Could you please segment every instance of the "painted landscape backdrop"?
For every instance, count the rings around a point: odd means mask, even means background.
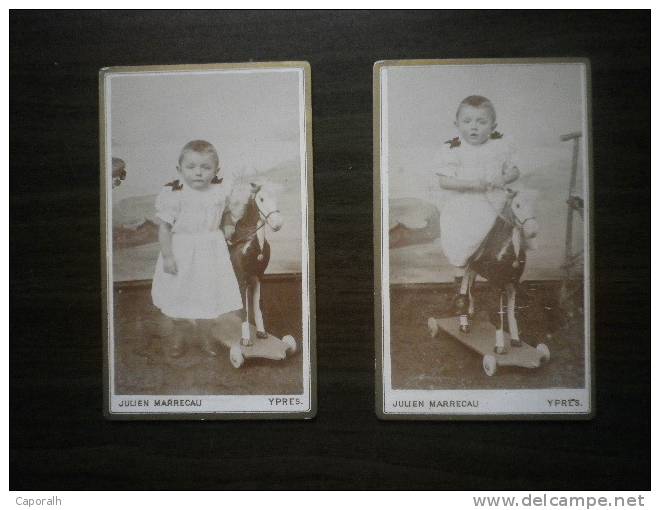
[[[159,251],[155,213],[155,204],[156,194],[149,194],[124,198],[117,201],[113,207],[113,267],[114,281],[148,280],[152,278]],[[281,192],[278,196],[278,205],[284,219],[283,227],[277,232],[268,229],[266,236],[271,246],[271,260],[266,274],[281,273],[301,273],[301,221],[300,170],[297,161],[283,163],[260,173],[248,172],[247,174],[278,184]]]

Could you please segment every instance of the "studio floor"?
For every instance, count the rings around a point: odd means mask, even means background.
[[[538,368],[501,367],[494,376],[487,376],[482,367],[482,357],[454,338],[442,332],[432,339],[426,323],[429,317],[448,317],[452,315],[451,305],[454,295],[451,286],[436,285],[395,287],[391,294],[392,385],[396,389],[486,389],[519,388],[575,388],[584,386],[585,347],[582,318],[578,312],[571,322],[562,317],[557,307],[558,282],[542,282],[522,285],[517,304],[520,308],[517,314],[522,339],[534,346],[541,342],[547,345],[551,354],[550,360]],[[486,321],[496,312],[497,296],[484,286],[479,286],[475,293],[477,315],[475,320]]]
[[[116,393],[129,395],[172,394],[186,395],[227,394],[302,394],[303,349],[302,344],[300,278],[293,277],[267,280],[262,286],[262,310],[268,332],[280,338],[285,335],[293,335],[299,348],[296,353],[280,361],[257,358],[246,359],[240,368],[234,368],[229,361],[229,350],[216,341],[217,358],[202,352],[200,335],[191,324],[181,324],[185,340],[185,350],[183,356],[174,358],[170,354],[171,337],[161,333],[167,329],[167,320],[151,305],[150,284],[122,285],[115,288],[115,322],[116,326],[115,367]],[[226,316],[219,319],[217,329],[228,335],[240,339],[240,320],[236,317]]]

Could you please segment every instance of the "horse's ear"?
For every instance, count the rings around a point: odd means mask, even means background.
[[[259,191],[261,187],[261,185],[255,182],[250,182],[250,187],[252,192],[256,192],[255,193]]]

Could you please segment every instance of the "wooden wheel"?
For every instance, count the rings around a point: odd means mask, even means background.
[[[489,377],[495,375],[497,368],[497,361],[493,355],[488,354],[483,357],[483,367],[484,371]]]
[[[236,343],[231,346],[229,355],[231,364],[235,368],[239,368],[243,365],[244,361],[243,353],[239,344]]]
[[[290,335],[284,335],[286,336],[282,337],[282,342],[286,345],[286,349],[288,354],[294,354],[297,350],[297,345],[295,339]]]
[[[549,349],[546,344],[542,343],[539,343],[536,347],[537,350],[541,356],[541,362],[546,362],[550,360],[550,353]]]

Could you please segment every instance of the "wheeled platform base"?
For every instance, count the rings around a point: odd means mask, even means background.
[[[229,349],[229,356],[231,364],[236,368],[240,368],[248,358],[262,358],[279,361],[284,359],[293,354],[297,351],[297,342],[291,335],[286,335],[280,339],[270,334],[265,338],[258,338],[255,325],[242,322],[238,316],[229,316],[223,320],[222,329],[216,337],[219,342]],[[237,332],[241,332],[243,338],[237,337]],[[244,345],[249,338],[250,345]]]
[[[535,348],[524,342],[519,346],[512,346],[509,337],[505,334],[505,353],[499,354],[494,351],[496,332],[496,328],[488,321],[476,320],[472,323],[470,333],[466,334],[460,331],[458,317],[440,318],[430,317],[428,321],[429,332],[432,337],[436,337],[440,331],[454,338],[482,356],[482,363],[484,371],[488,376],[493,376],[499,366],[514,366],[528,368],[537,368],[550,359],[550,351],[545,344],[539,343]]]

